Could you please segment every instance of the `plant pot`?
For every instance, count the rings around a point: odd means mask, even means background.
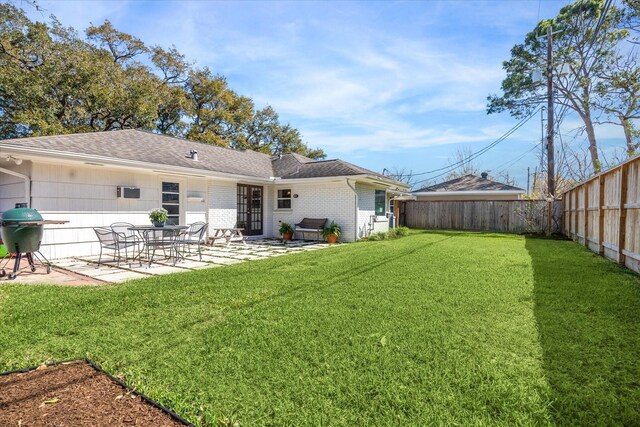
[[[167,221],[152,221],[154,226],[157,227],[164,227],[166,222]]]
[[[329,234],[326,238],[328,243],[332,244],[337,242],[337,238],[339,238],[334,234]]]
[[[287,241],[291,241],[293,237],[293,233],[284,233],[282,236],[283,240]]]

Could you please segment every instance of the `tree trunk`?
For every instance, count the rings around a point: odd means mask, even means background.
[[[597,143],[595,135],[595,131],[593,125],[589,112],[586,112],[583,117],[589,145],[589,151],[593,168],[595,174],[600,173],[602,169],[602,165],[599,159],[599,156],[597,148]]]
[[[637,148],[634,143],[631,130],[632,126],[630,119],[623,115],[619,115],[619,119],[624,131],[626,141],[628,157],[634,157],[637,153]]]

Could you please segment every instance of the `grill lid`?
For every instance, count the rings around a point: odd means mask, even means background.
[[[43,221],[42,217],[38,211],[27,207],[26,203],[17,203],[15,208],[5,211],[2,215],[2,223],[9,223],[32,222],[35,221]]]

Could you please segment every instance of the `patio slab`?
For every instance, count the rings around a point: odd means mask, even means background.
[[[220,267],[255,260],[327,248],[329,245],[311,241],[299,241],[285,244],[279,239],[248,240],[246,245],[240,244],[233,244],[228,247],[224,246],[202,246],[202,260],[197,253],[186,254],[185,258],[174,265],[170,260],[159,259],[153,262],[150,267],[143,261],[141,266],[138,262],[127,263],[121,262],[119,267],[109,253],[102,257],[102,262],[98,265],[99,256],[86,256],[51,260],[55,270],[50,274],[23,272],[13,281],[27,283],[93,284],[116,283],[164,274],[177,273],[208,268]],[[5,277],[2,283],[10,282]]]

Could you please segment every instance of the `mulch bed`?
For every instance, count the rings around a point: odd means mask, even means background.
[[[173,427],[191,425],[174,414],[118,383],[114,379],[85,360],[76,360],[47,366],[43,365],[32,370],[0,374],[0,426],[54,426],[59,427],[82,426],[161,426]]]

